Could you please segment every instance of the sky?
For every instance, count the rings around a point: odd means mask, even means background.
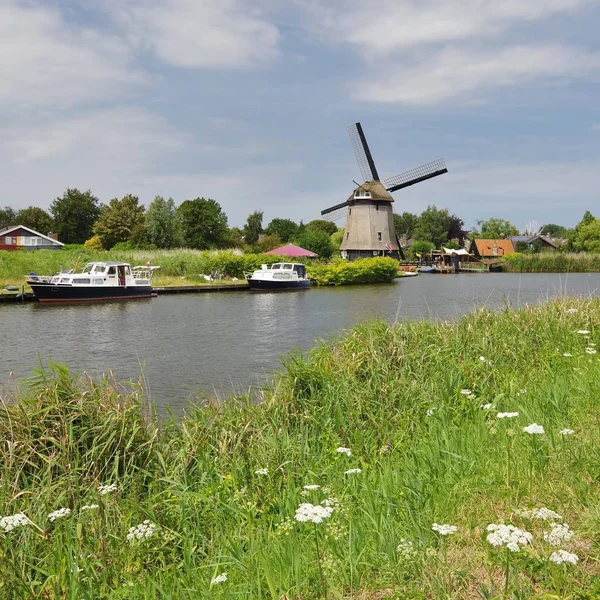
[[[227,213],[230,226],[241,226],[250,212],[264,210],[264,224],[277,217],[308,221],[319,217],[321,210],[346,200],[360,177],[347,133],[348,125],[361,121],[380,175],[387,178],[443,156],[449,173],[395,193],[394,211],[420,213],[430,203],[461,216],[468,228],[489,217],[507,218],[522,230],[530,222],[575,225],[587,209],[600,213],[600,0],[126,0],[0,0],[0,206],[47,208],[68,186],[91,190],[103,202],[133,192],[147,206],[156,195],[173,198],[177,204],[195,197],[215,198]]]

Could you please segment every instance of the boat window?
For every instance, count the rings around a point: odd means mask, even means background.
[[[73,283],[82,284],[90,284],[91,282],[90,278],[76,278],[78,279],[73,279]]]
[[[273,279],[283,279],[284,273],[278,272],[280,273],[274,273],[273,275]]]
[[[64,277],[60,279],[60,282],[63,283],[68,283],[70,282],[70,278],[66,277]]]
[[[126,265],[124,270],[126,275],[130,275],[131,273],[130,268],[131,267],[127,266]]]
[[[293,265],[291,264],[284,264],[283,267],[284,269],[288,269],[289,270],[293,269]]]
[[[93,265],[92,264],[88,264],[82,269],[82,273],[90,273],[92,269]]]
[[[282,268],[280,267],[282,266],[278,263],[276,263],[271,266],[271,270],[274,270]]]
[[[293,276],[289,273],[284,273],[283,275],[283,279],[291,279],[292,277]]]
[[[102,285],[103,283],[103,279],[101,278],[96,278],[93,280],[93,284],[96,285]]]
[[[96,266],[94,270],[95,273],[102,274],[106,272],[106,268],[105,266],[97,265]]]
[[[108,268],[108,275],[115,275],[116,271],[114,266],[112,266]]]

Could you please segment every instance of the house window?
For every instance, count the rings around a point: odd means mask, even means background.
[[[31,245],[37,246],[38,245],[42,245],[43,242],[41,238],[37,237],[32,237],[31,240]]]
[[[382,233],[380,232],[378,232],[378,241],[382,241]]]

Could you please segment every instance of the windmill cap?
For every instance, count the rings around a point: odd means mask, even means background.
[[[357,190],[365,190],[371,193],[371,200],[390,202],[394,202],[392,195],[387,191],[383,184],[379,181],[366,181],[355,189],[352,194],[348,199],[348,201],[354,201],[355,199],[354,195]]]

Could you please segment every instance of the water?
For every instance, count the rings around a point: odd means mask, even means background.
[[[281,357],[290,351],[313,347],[317,340],[330,337],[341,330],[376,316],[390,321],[420,318],[454,318],[479,306],[500,307],[506,304],[516,306],[540,301],[559,295],[600,296],[600,274],[488,274],[424,275],[402,279],[390,285],[331,288],[314,288],[308,291],[265,294],[231,293],[164,296],[150,300],[63,306],[46,306],[35,303],[0,305],[0,383],[11,389],[20,378],[31,374],[31,368],[48,359],[67,364],[74,373],[85,372],[97,376],[111,371],[118,380],[139,381],[142,371],[151,397],[161,411],[168,407],[179,413],[191,397],[213,396],[224,397],[245,391],[279,367]]]

